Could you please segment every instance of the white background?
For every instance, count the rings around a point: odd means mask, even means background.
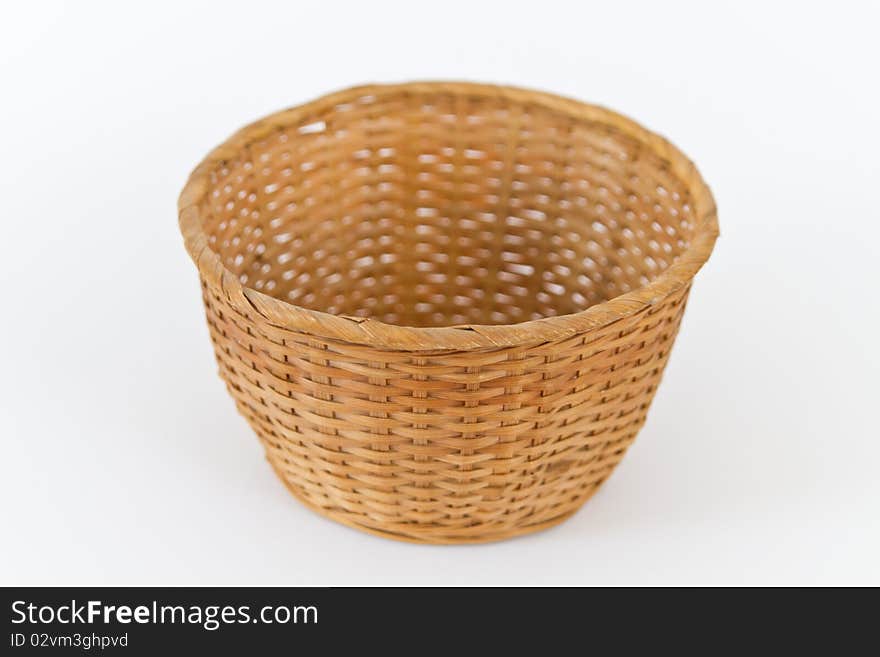
[[[880,371],[877,291],[880,250],[877,12],[867,3],[836,3],[827,11],[805,3],[584,3],[537,1],[525,3],[167,3],[8,3],[0,12],[0,292],[0,513],[0,584],[880,584]],[[554,530],[502,543],[469,547],[414,546],[376,538],[333,523],[301,507],[273,475],[255,438],[218,380],[201,307],[196,273],[178,234],[175,199],[193,165],[237,128],[267,113],[356,83],[418,79],[464,79],[531,86],[611,106],[669,137],[696,161],[717,196],[722,237],[695,285],[679,339],[646,426],[613,478],[576,516]]]

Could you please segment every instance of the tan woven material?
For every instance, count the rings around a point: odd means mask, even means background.
[[[709,256],[718,231],[713,198],[692,164],[671,144],[614,112],[548,94],[514,88],[458,83],[417,83],[349,89],[268,117],[238,132],[196,168],[179,199],[180,221],[186,245],[200,272],[209,327],[221,373],[240,410],[262,441],[269,461],[294,495],[310,507],[338,521],[388,537],[424,542],[453,543],[496,540],[549,526],[571,515],[613,471],[642,425],[676,335],[693,276]]]

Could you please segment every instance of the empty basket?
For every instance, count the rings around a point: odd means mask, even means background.
[[[670,143],[612,111],[548,94],[515,88],[459,83],[417,83],[349,89],[268,117],[241,130],[197,166],[179,198],[180,226],[200,275],[209,328],[222,378],[266,450],[267,458],[292,493],[306,505],[338,521],[388,537],[422,542],[453,543],[496,540],[551,526],[575,512],[613,471],[642,425],[674,341],[693,276],[709,256],[718,231],[713,197],[692,164]]]

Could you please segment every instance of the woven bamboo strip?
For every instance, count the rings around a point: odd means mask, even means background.
[[[188,251],[199,268],[208,323],[220,372],[238,406],[263,443],[270,463],[293,494],[308,506],[343,523],[384,536],[419,542],[454,543],[496,540],[547,527],[571,515],[611,473],[642,426],[674,341],[693,277],[709,256],[718,233],[714,200],[692,163],[667,141],[610,110],[536,91],[465,83],[412,83],[355,87],[273,115],[243,129],[211,153],[195,170],[179,198],[180,224]]]

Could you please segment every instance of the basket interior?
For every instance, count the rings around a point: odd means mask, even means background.
[[[693,230],[693,212],[686,188],[657,156],[611,127],[578,119],[543,106],[484,96],[397,92],[386,96],[360,95],[254,143],[214,172],[201,211],[209,245],[244,285],[302,307],[337,314],[376,318],[390,324],[425,327],[464,324],[507,324],[576,312],[649,283],[686,249]]]

